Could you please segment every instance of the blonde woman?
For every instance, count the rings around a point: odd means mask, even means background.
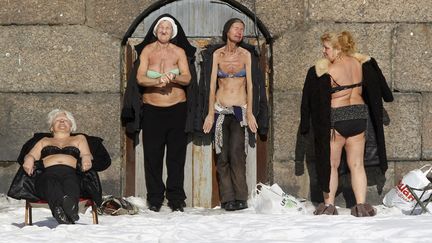
[[[367,181],[364,164],[365,138],[365,132],[367,128],[367,121],[370,116],[376,134],[379,163],[383,174],[387,168],[387,161],[385,150],[382,116],[382,99],[388,102],[393,101],[393,96],[379,67],[373,58],[355,52],[355,43],[350,32],[344,31],[337,33],[326,33],[321,36],[324,59],[320,60],[309,71],[304,85],[301,109],[301,132],[305,135],[309,130],[309,122],[311,118],[315,139],[315,148],[318,179],[323,191],[324,202],[319,205],[314,214],[337,214],[337,210],[334,205],[336,192],[338,187],[338,170],[341,160],[342,151],[345,150],[347,162],[351,175],[351,182],[357,204],[352,209],[352,216],[374,216],[377,212],[372,206],[366,203],[366,197]]]

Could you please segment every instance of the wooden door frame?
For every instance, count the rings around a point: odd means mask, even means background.
[[[143,20],[154,11],[170,3],[176,2],[176,0],[161,0],[156,2],[147,8],[138,16],[134,20],[124,36],[121,43],[122,50],[122,59],[124,62],[123,75],[122,75],[124,84],[126,84],[129,73],[132,69],[135,58],[135,51],[128,43],[129,39]],[[122,191],[124,196],[135,196],[136,189],[135,186],[136,177],[135,173],[136,163],[135,153],[136,153],[133,139],[129,138],[123,130],[124,152],[125,150],[123,165],[124,171],[122,181]],[[256,158],[257,164],[257,173],[256,177],[258,182],[269,182],[269,171],[270,159],[268,151],[268,141],[262,141],[258,135],[257,137],[257,154]],[[255,14],[246,7],[240,4],[239,2],[231,0],[220,0],[237,9],[242,13],[254,20],[260,32],[266,40],[261,47],[261,53],[268,54],[266,45],[269,45],[269,50],[272,50],[273,39],[270,34],[270,33],[261,21]],[[268,90],[271,88],[272,72],[266,72],[271,69],[271,56],[262,55],[260,61],[263,68],[265,73],[266,81],[267,95],[272,93]],[[270,111],[271,103],[269,102],[269,116],[271,117]],[[217,183],[213,183],[213,187],[218,185]],[[268,96],[268,102],[272,98]],[[122,96],[125,94],[122,91]]]

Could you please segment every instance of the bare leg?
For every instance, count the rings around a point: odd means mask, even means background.
[[[347,161],[351,174],[351,181],[353,190],[356,200],[357,204],[365,203],[366,197],[367,180],[364,165],[364,158],[365,138],[365,134],[361,132],[361,134],[347,138],[346,141],[345,148],[347,156]]]
[[[324,193],[324,200],[325,204],[334,204],[335,199],[335,195],[338,187],[338,168],[340,164],[342,149],[345,143],[345,138],[339,134],[340,133],[335,132],[335,136],[331,139],[330,144],[330,156],[331,170],[329,187],[330,191],[329,193]]]

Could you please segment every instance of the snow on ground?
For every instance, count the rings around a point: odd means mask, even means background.
[[[308,213],[304,215],[281,215],[257,214],[252,207],[241,211],[227,212],[219,208],[210,209],[186,207],[184,212],[173,212],[165,205],[159,213],[147,210],[144,199],[133,197],[128,199],[140,208],[139,214],[118,216],[99,215],[99,225],[93,225],[90,208],[80,216],[80,220],[74,225],[58,225],[48,209],[38,208],[33,209],[33,226],[24,226],[24,202],[15,200],[0,194],[0,242],[84,242],[88,243],[115,242],[144,242],[165,243],[178,242],[183,243],[198,242],[211,243],[240,242],[352,242],[432,242],[432,215],[426,214],[415,216],[404,215],[397,208],[387,208],[381,205],[376,206],[378,212],[377,216],[368,218],[358,218],[351,216],[349,209],[339,208],[339,216],[312,216],[313,207],[310,203],[306,203]]]

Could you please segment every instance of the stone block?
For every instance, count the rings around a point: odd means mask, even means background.
[[[0,95],[0,111],[2,112],[0,128],[0,133],[3,137],[0,141],[0,161],[15,161],[24,142],[31,138],[35,132],[49,132],[49,127],[45,120],[47,115],[53,108],[61,108],[71,111],[75,118],[78,126],[77,132],[81,132],[100,137],[104,139],[104,144],[109,152],[113,159],[117,158],[121,156],[120,145],[120,94],[6,94],[4,93]]]
[[[283,0],[257,0],[256,3],[256,12],[257,16],[269,30],[273,36],[279,36],[293,27],[297,23],[304,21],[305,11],[304,1],[302,0],[287,1]],[[253,8],[249,8],[253,11]]]
[[[274,101],[273,113],[274,143],[274,150],[273,159],[277,161],[282,160],[293,160],[295,156],[295,152],[297,141],[297,135],[299,127],[300,121],[300,112],[301,94],[297,92],[275,92],[273,97]]]
[[[104,32],[106,32],[118,38],[122,38],[129,27],[135,19],[137,17],[152,4],[156,3],[156,1],[148,0],[134,0],[136,1],[122,0],[115,1],[107,0],[86,0],[86,13],[87,19],[86,24],[90,26],[98,29]]]
[[[8,191],[12,181],[19,167],[18,163],[12,162],[4,162],[0,161],[0,178],[2,178],[2,183],[0,183],[0,194],[7,194]]]
[[[309,15],[309,19],[313,21],[324,21],[347,22],[427,22],[432,20],[432,3],[427,0],[408,0],[402,1],[386,0],[372,1],[328,0],[324,1],[320,0],[311,0],[308,5]]]
[[[422,93],[422,112],[421,110],[422,118],[422,150],[421,148],[422,154],[422,159],[425,160],[431,160],[432,158],[432,94],[430,93]]]
[[[85,21],[85,0],[36,0],[18,1],[0,0],[0,22],[2,25],[15,24],[23,24],[27,25],[38,24],[83,24]]]
[[[419,92],[424,91],[428,92],[432,91],[432,40],[432,26],[425,24],[401,24],[396,30],[394,40],[395,45],[394,50],[394,87],[398,90],[408,92]]]
[[[284,191],[284,192],[297,197],[308,199],[310,199],[310,191],[309,184],[310,186],[309,177],[309,173],[308,175],[305,164],[301,163],[296,164],[292,161],[278,161],[273,163],[274,179],[274,183],[277,183]],[[307,172],[299,175],[296,175],[294,171],[300,169]],[[300,167],[302,168],[295,168]]]
[[[2,52],[0,56],[0,90],[6,92],[119,92],[120,84],[120,62],[119,57],[120,41],[85,26],[9,26],[0,28],[1,35],[0,40],[0,48]]]
[[[389,114],[391,121],[390,126],[384,126],[387,154],[388,159],[396,161],[403,160],[419,160],[421,156],[421,124],[421,94],[406,94],[394,93],[394,101],[391,103],[386,103],[385,107]]]
[[[318,24],[304,25],[294,30],[285,33],[275,40],[273,48],[274,89],[280,91],[290,90],[301,91],[303,86],[308,69],[315,64],[318,59],[322,57],[322,46],[320,42],[320,36],[327,31],[338,31],[347,30],[351,32],[357,45],[358,52],[374,57],[379,64],[391,87],[391,38],[394,25],[390,24],[342,24],[320,23]]]
[[[122,179],[121,179],[123,175],[121,174],[123,170],[122,167],[122,157],[120,156],[115,156],[117,157],[112,157],[112,163],[110,167],[106,170],[98,173],[99,174],[102,186],[103,195],[122,195],[122,189],[121,187],[122,183]]]

